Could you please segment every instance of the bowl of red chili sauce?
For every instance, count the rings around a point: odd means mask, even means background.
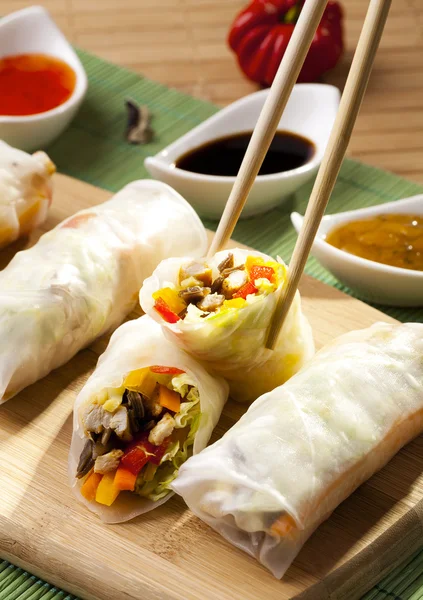
[[[39,6],[34,6],[13,13],[0,20],[0,138],[13,146],[29,151],[45,147],[62,133],[76,113],[85,95],[87,88],[87,76],[75,52],[46,10]]]

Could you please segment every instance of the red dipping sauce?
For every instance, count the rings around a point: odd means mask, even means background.
[[[67,101],[74,91],[76,82],[76,75],[73,69],[60,59],[41,54],[22,54],[0,58],[0,116],[21,116],[38,114],[55,108]]]

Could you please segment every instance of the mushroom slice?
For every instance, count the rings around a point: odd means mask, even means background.
[[[245,264],[240,264],[242,265],[238,265],[231,268],[224,269],[221,273],[222,277],[226,277],[231,273],[235,271],[241,271],[245,270]]]
[[[195,304],[203,299],[206,295],[210,293],[210,288],[208,287],[192,286],[194,287],[189,287],[180,291],[179,296],[188,304],[193,303]]]
[[[219,293],[221,290],[222,284],[224,280],[224,277],[220,276],[213,281],[210,292],[211,291],[212,294],[217,293]]]
[[[88,474],[88,473],[94,465],[94,461],[92,455],[93,448],[94,444],[91,439],[87,439],[83,449],[80,456],[77,468],[76,477],[81,478]]]
[[[159,390],[159,385],[157,384],[151,398],[144,397],[144,403],[148,413],[153,417],[157,417],[163,412],[163,407],[157,402]]]
[[[143,419],[145,415],[145,411],[143,399],[143,395],[141,393],[134,391],[126,390],[125,394],[126,398],[128,404],[131,408],[135,418],[139,419]]]
[[[225,259],[219,263],[218,267],[218,271],[221,273],[226,269],[230,269],[233,267],[234,263],[234,257],[232,253],[229,253]]]

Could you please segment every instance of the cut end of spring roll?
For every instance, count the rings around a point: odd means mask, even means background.
[[[179,349],[174,347],[165,339],[159,326],[145,316],[121,326],[114,334],[106,351],[99,360],[97,368],[79,395],[75,405],[73,438],[70,453],[69,474],[72,487],[78,498],[106,522],[118,522],[127,520],[152,509],[167,500],[173,493],[170,486],[182,464],[193,454],[204,448],[220,415],[228,393],[227,384],[222,380],[210,376],[195,360]]]
[[[37,152],[31,155],[12,147],[0,140],[0,249],[16,240],[20,237],[28,234],[45,221],[52,198],[52,176],[55,172],[55,165],[44,152]]]
[[[192,511],[236,546],[254,556],[278,578],[282,577],[309,536],[353,491],[387,463],[401,447],[423,431],[423,324],[390,325],[380,322],[368,329],[347,334],[321,350],[309,364],[284,385],[259,398],[235,426],[218,441],[199,455],[188,460],[171,487],[182,496]]]
[[[230,383],[232,397],[238,401],[249,402],[287,380],[301,368],[314,354],[314,344],[310,326],[301,309],[301,301],[298,292],[295,298],[274,351],[266,350],[265,343],[268,329],[278,296],[286,281],[286,266],[280,259],[276,260],[256,251],[236,248],[217,253],[213,258],[201,260],[190,258],[164,260],[144,283],[140,293],[140,302],[143,310],[162,326],[167,337],[179,346],[205,362],[216,372],[226,378]]]

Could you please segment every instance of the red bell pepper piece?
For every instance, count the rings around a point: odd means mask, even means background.
[[[293,32],[297,20],[305,0],[252,0],[248,6],[236,17],[229,32],[228,41],[230,47],[236,53],[240,67],[249,78],[258,83],[265,85],[271,85]],[[338,2],[329,0],[298,78],[298,82],[309,82],[317,80],[321,75],[336,65],[342,54],[343,50],[342,10]]]
[[[135,446],[129,450],[122,456],[121,460],[120,465],[135,475],[137,475],[150,459],[149,455],[144,447]]]
[[[151,372],[159,374],[167,374],[171,375],[176,374],[180,374],[184,373],[184,371],[180,369],[174,367],[156,366],[151,366],[150,369]]]
[[[173,312],[165,301],[161,298],[157,298],[155,301],[154,309],[159,313],[166,322],[171,323],[175,323],[180,320],[180,316]]]
[[[249,282],[248,282],[242,286],[237,292],[233,294],[232,298],[241,298],[245,299],[248,295],[257,293],[258,290],[253,283]]]
[[[160,446],[155,446],[148,441],[149,432],[142,432],[139,436],[128,445],[123,456],[121,457],[120,465],[135,475],[138,475],[142,468],[149,462],[158,465],[166,451],[170,438],[166,438]]]
[[[266,278],[270,281],[274,278],[275,272],[273,268],[268,266],[258,265],[253,265],[250,269],[249,273],[251,281],[254,282],[258,279]]]
[[[169,437],[164,440],[160,446],[155,446],[151,444],[150,445],[153,451],[153,456],[150,457],[150,462],[154,464],[155,465],[159,465],[161,461],[161,460],[166,452],[170,441],[170,437]]]

